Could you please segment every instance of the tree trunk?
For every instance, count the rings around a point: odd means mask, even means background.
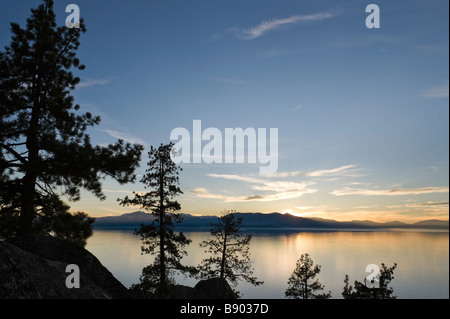
[[[26,145],[28,152],[28,162],[25,169],[25,175],[22,180],[21,205],[21,210],[19,220],[19,225],[18,234],[23,235],[32,233],[32,225],[35,214],[35,207],[34,203],[35,197],[35,191],[37,176],[36,170],[37,170],[38,155],[39,149],[38,150],[37,127],[37,116],[35,108],[32,113],[32,118],[27,138]]]
[[[303,299],[308,299],[308,278],[306,274],[305,275],[304,290],[304,294]]]
[[[32,227],[34,216],[34,207],[35,187],[36,177],[31,174],[27,173],[22,180],[23,186],[22,184],[21,203],[21,207],[19,220],[19,224],[18,235],[24,235],[29,234],[33,232]]]
[[[159,205],[160,231],[160,279],[161,298],[167,298],[167,284],[166,276],[165,253],[165,229],[164,224],[165,226],[164,219],[164,179],[163,181],[164,176],[162,158],[160,158],[160,172],[159,189],[160,201]]]
[[[27,132],[26,146],[28,153],[28,161],[25,167],[25,175],[22,180],[21,205],[21,209],[20,213],[18,235],[23,235],[33,233],[32,225],[35,213],[34,208],[35,192],[39,155],[39,142],[38,138],[40,110],[41,81],[40,68],[36,64],[36,71],[37,76],[32,85],[33,95],[33,103],[30,122],[30,125]],[[39,59],[41,66],[43,58],[41,53]]]
[[[228,220],[226,220],[226,222],[224,232],[224,239],[222,253],[221,267],[220,274],[220,278],[224,278],[225,263],[226,257],[227,238],[228,230]]]
[[[39,149],[38,150],[37,127],[37,116],[35,108],[32,113],[32,118],[27,138],[26,145],[28,152],[28,162],[25,169],[25,175],[22,180],[21,205],[21,210],[19,220],[19,224],[18,235],[23,235],[33,233],[32,226],[33,220],[35,216],[35,207],[34,203],[35,197],[35,191],[37,176],[36,170],[37,170],[38,155]]]

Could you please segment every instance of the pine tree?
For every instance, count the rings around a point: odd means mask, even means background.
[[[317,294],[314,292],[323,290],[324,286],[317,280],[313,281],[316,276],[320,273],[321,269],[321,265],[314,265],[313,260],[308,256],[310,255],[306,253],[301,255],[300,259],[296,262],[296,267],[288,281],[288,287],[285,293],[286,297],[298,299],[306,299],[310,298],[323,299],[327,299],[331,297],[331,292],[323,294]]]
[[[199,272],[198,277],[203,278],[223,278],[230,282],[231,285],[237,286],[238,280],[244,280],[256,286],[263,284],[263,282],[252,276],[253,272],[249,249],[252,236],[251,234],[244,235],[241,230],[242,218],[237,218],[233,211],[224,211],[216,223],[212,223],[210,231],[213,238],[208,241],[204,241],[199,245],[204,248],[207,248],[205,252],[212,254],[211,258],[204,259],[198,268]]]
[[[345,299],[396,299],[396,296],[392,295],[394,291],[392,287],[387,287],[394,278],[393,274],[397,266],[396,262],[392,267],[387,267],[383,262],[378,277],[378,287],[368,287],[365,278],[364,283],[355,280],[353,288],[349,283],[349,278],[346,274],[344,282],[345,284],[342,295]]]
[[[140,284],[134,285],[133,290],[145,295],[161,298],[168,298],[168,292],[167,285],[174,282],[173,273],[177,271],[193,273],[195,269],[181,264],[181,259],[186,254],[184,247],[192,241],[187,239],[182,232],[174,233],[174,225],[182,221],[182,217],[178,212],[181,208],[180,204],[172,199],[182,193],[179,187],[179,173],[182,169],[172,161],[170,155],[174,144],[170,143],[165,145],[161,144],[157,149],[152,146],[148,154],[149,158],[148,167],[145,174],[141,180],[151,190],[144,194],[133,192],[134,198],[125,197],[119,200],[122,206],[137,205],[153,214],[154,218],[153,223],[146,225],[141,225],[140,229],[134,232],[139,236],[144,244],[141,249],[143,253],[156,255],[154,263],[144,268]]]
[[[60,217],[69,218],[67,206],[61,201],[60,196],[64,195],[70,200],[80,200],[80,188],[88,190],[100,199],[105,199],[102,189],[101,179],[108,175],[120,183],[132,182],[135,178],[134,171],[138,165],[143,146],[126,144],[121,140],[105,147],[92,145],[89,136],[86,132],[87,128],[100,123],[100,118],[89,113],[79,114],[80,105],[75,104],[71,92],[81,80],[74,75],[71,70],[83,70],[85,67],[76,56],[76,52],[80,45],[79,36],[86,31],[84,23],[81,19],[79,28],[56,27],[53,0],[44,0],[37,9],[32,9],[25,28],[21,28],[18,23],[11,23],[12,40],[10,46],[0,53],[0,224],[0,237],[34,233],[46,229],[54,223],[47,223]],[[85,225],[93,223],[88,219],[76,217],[70,214],[72,223],[78,221]]]

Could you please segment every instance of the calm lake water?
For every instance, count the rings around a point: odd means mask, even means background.
[[[301,254],[308,253],[315,263],[321,265],[321,271],[318,277],[320,282],[325,285],[325,292],[332,291],[332,298],[341,299],[345,275],[348,274],[352,285],[355,280],[363,281],[370,273],[364,273],[367,265],[384,263],[389,267],[397,262],[398,266],[394,273],[395,278],[391,283],[396,296],[403,299],[416,298],[449,298],[449,232],[399,231],[351,231],[323,232],[276,230],[248,230],[255,234],[252,240],[250,249],[254,267],[254,275],[265,283],[261,286],[255,287],[245,283],[240,283],[237,288],[242,294],[242,298],[282,299],[287,286],[287,281],[294,269],[297,261]],[[139,238],[133,234],[132,230],[95,230],[86,247],[91,252],[112,272],[114,276],[127,287],[138,282],[143,267],[151,263],[154,259],[149,255],[141,255]],[[188,247],[188,256],[183,259],[185,265],[197,266],[205,257],[204,250],[199,247],[199,243],[210,238],[209,232],[185,232],[185,235],[193,241]],[[177,283],[192,286],[196,284],[197,280],[181,276],[177,278]]]

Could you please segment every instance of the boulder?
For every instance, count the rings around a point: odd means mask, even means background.
[[[231,288],[226,280],[221,278],[213,278],[199,281],[194,287],[190,287],[181,285],[169,285],[169,293],[172,299],[236,299],[237,297]]]
[[[97,258],[84,248],[71,242],[50,236],[29,235],[16,238],[6,242],[0,242],[0,298],[14,298],[51,299],[55,298],[68,299],[101,299],[128,298],[128,290],[101,264]],[[66,267],[70,264],[78,265],[80,272],[80,288],[67,288],[65,279],[72,273],[66,273]]]

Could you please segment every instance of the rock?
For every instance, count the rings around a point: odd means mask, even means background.
[[[101,264],[97,258],[84,248],[68,241],[49,236],[33,235],[28,235],[5,242],[0,242],[0,298],[37,298],[41,299],[54,298],[71,299],[76,298],[93,299],[128,298],[128,290]],[[80,270],[80,288],[74,288],[70,289],[66,287],[66,278],[71,274],[66,272],[66,268],[70,263],[78,266]]]
[[[197,283],[195,287],[189,287],[181,285],[169,285],[169,293],[172,299],[236,299],[237,297],[225,279],[217,278],[202,280]]]
[[[169,299],[201,299],[196,296],[196,292],[194,288],[192,287],[181,285],[169,284],[168,287]]]
[[[217,278],[212,278],[214,279],[202,280],[196,284],[194,288],[199,294],[202,298],[209,299],[237,299],[235,294],[225,279]]]

